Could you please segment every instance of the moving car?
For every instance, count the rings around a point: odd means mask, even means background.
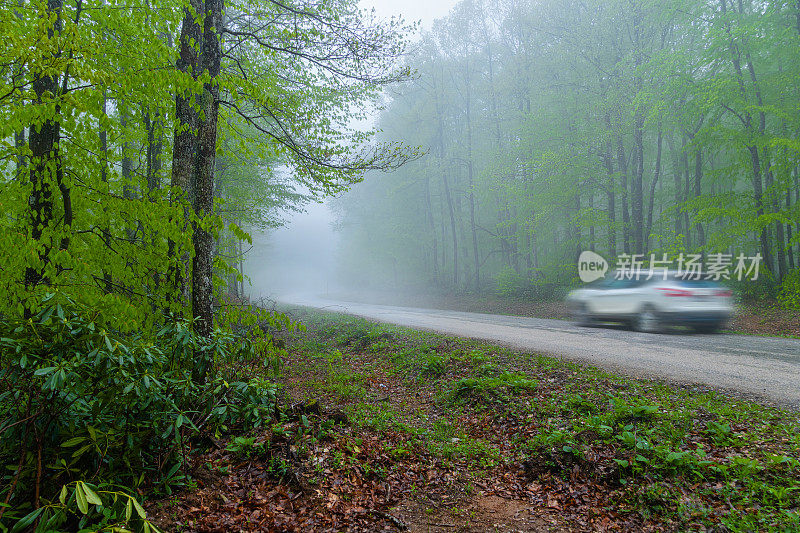
[[[639,331],[655,333],[670,325],[688,326],[699,332],[716,332],[733,316],[733,304],[732,291],[717,281],[706,279],[690,279],[675,272],[659,273],[647,280],[647,274],[629,278],[610,272],[605,278],[568,293],[566,300],[571,312],[578,323],[585,326],[598,322],[620,322],[629,324]]]

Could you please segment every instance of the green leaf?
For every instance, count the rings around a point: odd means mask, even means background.
[[[81,513],[85,515],[88,514],[88,502],[85,494],[83,490],[82,482],[78,481],[76,485],[75,492],[77,505]]]
[[[144,519],[146,518],[146,514],[144,509],[143,508],[135,498],[131,497],[131,501],[132,501],[137,514],[140,518]]]
[[[41,507],[33,511],[18,521],[11,530],[11,533],[14,533],[22,531],[31,525],[45,509],[45,507]]]
[[[87,485],[83,483],[83,489],[85,492],[86,498],[88,503],[91,503],[95,505],[102,506],[102,501],[98,495]]]
[[[69,439],[61,444],[61,447],[66,447],[66,448],[75,446],[85,441],[86,437],[80,436],[78,437],[74,437],[70,439]]]

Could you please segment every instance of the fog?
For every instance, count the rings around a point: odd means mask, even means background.
[[[510,298],[557,301],[570,289],[581,285],[577,258],[589,250],[618,270],[621,258],[633,255],[643,267],[658,259],[679,270],[684,257],[697,256],[701,270],[718,269],[736,292],[748,297],[792,299],[800,278],[800,228],[796,221],[800,203],[799,124],[794,108],[800,93],[793,81],[800,73],[792,46],[800,44],[800,20],[789,4],[743,2],[731,13],[725,1],[646,3],[606,0],[586,2],[495,0],[372,2],[362,3],[383,18],[399,15],[409,21],[420,20],[422,30],[403,59],[415,72],[414,78],[387,88],[381,110],[372,112],[363,127],[377,126],[380,140],[421,148],[424,155],[391,172],[371,172],[348,192],[289,218],[281,230],[258,235],[246,262],[254,296],[275,297],[295,292],[322,294],[385,292]],[[738,256],[760,266],[764,274],[745,279],[736,274],[730,259]],[[730,52],[742,49],[747,64]]]
[[[339,293],[351,288],[340,285],[337,255],[340,234],[334,230],[335,219],[329,205],[330,198],[320,203],[310,203],[301,213],[285,213],[285,226],[272,231],[252,231],[253,246],[245,256],[245,273],[252,285],[244,290],[253,298],[275,299],[293,294],[328,294],[332,291]],[[384,19],[400,16],[408,22],[419,22],[421,31],[429,30],[435,19],[442,17],[456,4],[455,0],[363,0],[359,3],[363,9],[374,9],[377,17]],[[374,111],[371,118],[355,126],[364,129],[371,128],[378,119],[378,112]]]
[[[273,300],[294,294],[326,294],[335,279],[336,264],[335,253],[339,236],[332,227],[333,219],[327,204],[313,203],[307,205],[305,211],[289,217],[284,227],[268,232],[259,231],[253,234],[253,247],[246,255],[244,271],[252,283],[250,295],[255,298],[267,298]]]

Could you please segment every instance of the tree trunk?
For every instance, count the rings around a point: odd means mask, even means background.
[[[200,71],[208,74],[209,79],[204,85],[201,101],[202,120],[198,124],[198,148],[194,210],[200,221],[213,214],[214,186],[214,173],[216,153],[219,94],[218,78],[221,65],[221,42],[223,26],[223,0],[205,0],[205,7],[203,41]],[[195,332],[206,339],[211,336],[213,325],[213,239],[210,231],[198,224],[194,228],[193,241],[195,253],[192,267],[192,306]],[[206,366],[202,365],[195,377],[201,381],[205,379]]]
[[[650,247],[650,241],[652,232],[654,203],[656,188],[661,174],[663,135],[661,122],[658,126],[656,165],[653,180],[651,183],[648,210],[646,231],[645,238],[645,242],[648,248]]]
[[[439,278],[438,255],[438,246],[435,225],[433,217],[430,187],[430,178],[427,174],[424,180],[424,188],[426,207],[426,218],[430,235],[432,250],[432,272],[434,284],[438,282]]]
[[[606,141],[604,161],[608,176],[607,199],[607,214],[609,222],[608,233],[608,246],[610,257],[616,257],[616,202],[614,170],[611,141]],[[610,119],[606,115],[606,124],[610,130]]]
[[[775,237],[776,268],[775,275],[776,281],[781,282],[787,271],[787,267],[785,251],[784,227],[782,222],[778,221],[774,224],[776,232]],[[774,189],[774,179],[772,171],[770,168],[770,162],[771,158],[769,148],[764,148],[764,156],[767,167],[765,174],[765,185],[772,201],[773,212],[777,214],[780,210],[780,202],[779,197]]]
[[[644,159],[643,131],[644,127],[644,115],[640,105],[635,105],[634,130],[634,144],[636,165],[632,181],[632,221],[630,229],[633,236],[635,254],[644,254],[643,238],[644,222],[643,212],[644,208],[643,189]],[[637,95],[642,89],[642,80],[639,74],[639,70],[642,60],[641,27],[642,16],[640,2],[634,2],[633,8],[634,14],[633,43],[635,58],[635,64],[634,87]]]
[[[187,229],[190,216],[190,207],[193,200],[193,175],[196,165],[197,141],[197,114],[193,106],[196,98],[192,92],[178,92],[175,97],[176,105],[176,129],[174,134],[171,183],[172,188],[179,190],[181,197],[171,199],[182,204],[184,213],[183,228]],[[198,44],[202,42],[203,33],[200,24],[196,23],[201,11],[202,0],[190,0],[190,4],[184,11],[179,42],[179,55],[176,61],[176,68],[179,72],[188,73],[196,80],[198,73]],[[188,300],[188,289],[187,278],[189,266],[189,254],[184,252],[171,270],[169,276],[172,289],[180,295],[178,301],[185,304]],[[176,252],[176,244],[171,241],[167,244],[169,256],[173,257]]]
[[[681,185],[682,181],[682,175],[680,171],[681,166],[680,163],[681,158],[675,147],[671,133],[667,138],[670,152],[672,156],[672,165],[675,209],[674,220],[675,224],[674,229],[676,236],[683,234],[682,215],[679,210],[679,207],[682,203]]]
[[[108,148],[107,131],[102,126],[98,133],[101,147],[102,160],[101,165],[101,181],[106,187],[108,183]],[[112,276],[110,271],[103,269],[103,279],[104,291],[108,294],[112,292]],[[103,91],[102,108],[102,117],[107,117],[107,104],[106,91]],[[102,230],[102,232],[105,243],[110,243],[110,229],[107,224]],[[108,212],[104,202],[103,211]]]
[[[688,201],[690,197],[691,183],[688,154],[686,151],[686,145],[689,143],[685,139],[684,144],[684,148],[681,157],[684,177],[683,194],[684,203]],[[685,245],[687,249],[692,249],[692,226],[690,223],[688,210],[684,207],[683,214],[683,223],[685,231]]]
[[[442,172],[442,178],[445,195],[449,213],[452,237],[453,259],[453,285],[456,289],[458,285],[458,244],[457,231],[455,219],[454,208],[451,194],[446,172]]]
[[[30,180],[32,185],[29,201],[31,212],[30,224],[31,228],[31,239],[38,244],[37,263],[26,268],[25,275],[26,286],[31,289],[42,283],[49,283],[45,276],[44,272],[51,246],[42,238],[53,223],[53,210],[52,187],[60,164],[58,143],[59,139],[59,121],[47,119],[42,123],[30,128],[29,137],[29,146],[31,154],[31,163]],[[45,98],[54,98],[58,93],[58,81],[55,75],[38,72],[31,72],[34,77],[32,85],[38,104],[46,103]],[[62,0],[48,0],[47,13],[55,16],[52,28],[48,28],[48,36],[52,39],[56,33],[61,31],[61,18]],[[53,57],[45,57],[42,64],[49,65],[52,61]]]
[[[466,92],[466,109],[467,143],[467,164],[469,195],[470,211],[470,227],[473,251],[474,269],[474,288],[477,293],[480,287],[480,270],[479,262],[475,208],[474,183],[472,153],[472,134],[470,89],[468,80]]]
[[[639,254],[643,254],[643,231],[644,227],[643,208],[643,183],[644,161],[643,132],[643,124],[644,118],[638,111],[635,119],[634,142],[634,151],[636,166],[632,177],[631,190],[632,195],[631,202],[631,211],[632,219],[629,226],[629,231],[633,239],[634,253]]]
[[[753,172],[753,180],[754,197],[756,209],[756,216],[760,224],[760,220],[764,214],[762,179],[762,172],[759,152],[757,146],[750,146],[748,149],[750,153]],[[774,273],[774,268],[771,251],[768,227],[764,225],[759,234],[760,251],[763,259],[763,263],[770,271]]]
[[[701,197],[702,191],[702,152],[700,148],[698,148],[695,153],[695,163],[694,186],[694,196],[695,200]],[[704,227],[701,222],[697,222],[698,242],[698,247],[704,247],[706,243]]]
[[[748,144],[747,148],[750,156],[752,171],[753,195],[756,208],[756,215],[759,220],[757,224],[761,224],[760,220],[764,214],[762,172],[760,154],[757,146]],[[748,99],[741,63],[739,47],[734,44],[731,28],[728,22],[726,29],[729,39],[728,46],[742,99],[747,103]],[[768,226],[763,226],[759,234],[759,241],[763,264],[774,274],[775,269],[772,259]],[[756,82],[754,69],[748,52],[746,58],[751,80],[754,83],[758,106],[762,106],[760,92]],[[754,134],[750,110],[743,112],[745,131],[749,134]],[[762,110],[759,114],[760,121],[758,131],[763,135],[765,127],[765,115]],[[727,0],[720,0],[720,7],[723,15],[727,15]],[[741,2],[740,2],[739,11],[741,15],[743,11]]]
[[[621,176],[621,204],[623,223],[623,229],[622,233],[623,241],[623,251],[627,254],[631,254],[630,243],[630,217],[628,207],[628,195],[627,162],[625,157],[624,148],[622,141],[622,137],[618,135],[617,142],[617,153],[618,165]]]
[[[793,247],[791,243],[793,235],[792,224],[786,224],[786,242],[787,244],[788,266],[791,271],[795,268],[794,252]],[[786,208],[788,212],[791,208],[791,188],[787,188],[786,195]]]

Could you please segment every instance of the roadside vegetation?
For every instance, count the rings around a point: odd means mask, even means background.
[[[697,387],[677,387],[651,381],[628,379],[592,368],[473,341],[372,323],[362,319],[318,312],[302,312],[298,317],[309,329],[282,336],[287,348],[280,367],[237,368],[276,380],[280,414],[271,425],[214,440],[209,450],[192,454],[186,468],[193,481],[172,497],[149,502],[146,508],[166,530],[209,531],[222,527],[247,531],[280,530],[414,530],[424,531],[545,530],[568,531],[625,530],[792,531],[800,528],[800,435],[796,413]]]
[[[101,1],[21,0],[0,10],[0,279],[0,532],[153,531],[142,503],[194,483],[189,461],[215,441],[278,421],[275,382],[243,369],[273,364],[281,349],[273,343],[275,332],[295,326],[283,315],[252,306],[244,295],[244,248],[253,241],[248,231],[277,227],[289,213],[361,180],[366,169],[391,169],[419,155],[414,148],[374,142],[374,130],[352,128],[385,84],[407,78],[411,69],[399,64],[411,26],[396,20],[383,21],[358,8],[354,0],[225,1],[219,0]]]

